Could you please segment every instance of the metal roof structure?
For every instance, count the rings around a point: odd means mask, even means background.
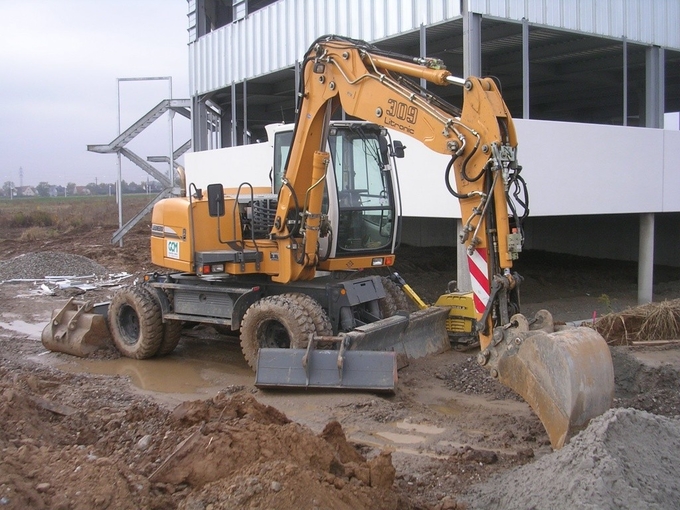
[[[666,111],[680,111],[680,0],[468,0],[468,9],[481,17],[481,74],[496,76],[501,82],[505,99],[514,115],[521,118],[523,110],[523,18],[528,26],[528,40],[530,117],[535,119],[631,125],[643,125],[646,53],[651,44],[663,49]],[[425,55],[443,59],[453,74],[463,75],[463,17],[459,0],[329,0],[322,2],[283,0],[272,2],[248,2],[251,10],[244,19],[213,27],[189,44],[191,93],[196,97],[207,97],[230,119],[235,114],[238,127],[260,138],[267,123],[294,120],[295,66],[315,38],[328,32],[365,39],[383,48],[409,55],[420,55],[423,30]],[[449,88],[434,91],[453,103],[459,103],[459,91]],[[201,0],[206,7],[230,9],[231,1]],[[231,138],[223,135],[226,144]]]

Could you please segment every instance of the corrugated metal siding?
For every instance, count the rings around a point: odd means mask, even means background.
[[[470,10],[479,14],[520,21],[524,17],[531,23],[611,37],[620,38],[624,36],[630,41],[656,45],[680,50],[680,0],[469,0]]]
[[[289,67],[302,57],[313,40],[320,36],[331,33],[371,41],[375,41],[418,29],[421,24],[434,24],[461,16],[459,0],[281,0],[249,15],[246,19],[227,25],[204,36],[189,45],[190,90],[193,96],[224,88],[234,82],[239,82]]]

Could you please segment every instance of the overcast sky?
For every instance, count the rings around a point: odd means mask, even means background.
[[[107,144],[118,135],[117,106],[117,78],[172,76],[173,98],[188,98],[187,0],[0,0],[0,17],[3,21],[0,40],[0,184],[12,180],[19,186],[19,168],[23,168],[23,185],[36,185],[41,181],[64,185],[71,181],[81,185],[91,182],[113,182],[116,178],[116,155],[88,153],[87,144]],[[125,129],[169,94],[168,81],[145,82],[121,82],[121,130]],[[150,155],[168,155],[169,149],[167,113],[128,147],[144,158]],[[176,148],[190,137],[190,122],[183,117],[175,115]],[[123,157],[123,180],[138,182],[146,181],[146,174]],[[168,165],[155,164],[164,173]]]

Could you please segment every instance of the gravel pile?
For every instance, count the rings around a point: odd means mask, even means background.
[[[513,400],[522,401],[522,398],[512,390],[504,386],[495,379],[491,377],[487,369],[479,365],[475,357],[468,357],[464,362],[451,366],[449,370],[442,375],[448,388],[461,393],[486,396],[498,400]]]
[[[591,421],[590,425],[561,450],[545,456],[535,462],[502,474],[480,485],[471,487],[465,496],[471,508],[512,510],[539,509],[585,509],[602,510],[677,509],[680,498],[680,420],[666,418],[638,410],[616,408]]]
[[[104,267],[88,258],[78,255],[59,252],[36,252],[23,254],[5,261],[0,261],[0,281],[15,279],[42,279],[48,276],[85,276],[94,275],[100,277],[109,275],[109,271]]]

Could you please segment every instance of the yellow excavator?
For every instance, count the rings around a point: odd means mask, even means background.
[[[283,172],[276,192],[245,182],[236,189],[213,184],[203,190],[190,186],[187,196],[164,199],[153,208],[151,250],[152,262],[170,272],[148,276],[146,284],[121,288],[108,306],[108,327],[116,347],[125,355],[139,359],[170,353],[178,343],[182,323],[206,323],[238,331],[244,356],[255,370],[257,386],[289,386],[394,389],[398,352],[416,356],[441,351],[448,342],[445,326],[450,308],[434,306],[409,314],[399,311],[400,289],[390,277],[364,276],[360,269],[391,268],[399,236],[399,203],[393,159],[403,153],[403,145],[390,139],[386,129],[398,131],[451,158],[443,172],[444,184],[460,204],[464,228],[460,240],[466,247],[473,292],[474,319],[467,322],[480,342],[479,362],[492,376],[524,397],[544,424],[554,448],[561,448],[569,436],[611,406],[614,386],[612,361],[606,342],[594,329],[557,327],[546,310],[529,319],[520,313],[519,288],[522,278],[511,269],[522,248],[526,190],[517,159],[517,141],[514,123],[493,78],[454,78],[438,59],[409,57],[386,52],[365,42],[337,36],[325,36],[313,42],[303,61],[296,123],[286,149],[276,148]],[[77,354],[87,342],[92,312],[85,305],[57,313],[43,333],[43,343],[50,349]],[[464,95],[461,110],[418,85],[420,78],[439,86],[460,86]],[[330,123],[340,110],[363,123]]]

